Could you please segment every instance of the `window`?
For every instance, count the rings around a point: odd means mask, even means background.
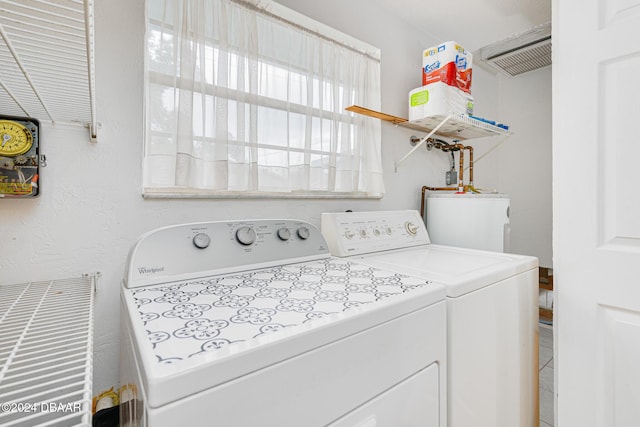
[[[228,196],[351,197],[381,197],[384,192],[381,161],[381,134],[379,121],[347,112],[344,107],[355,104],[380,108],[380,70],[379,51],[270,1],[259,0],[147,0],[147,19],[145,73],[145,113],[144,196],[224,197]]]

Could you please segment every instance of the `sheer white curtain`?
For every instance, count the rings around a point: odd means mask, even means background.
[[[264,195],[381,197],[384,192],[381,161],[381,134],[379,121],[345,112],[344,107],[355,104],[379,109],[380,101],[380,74],[379,51],[349,38],[269,1],[259,0],[147,0],[147,30],[145,67],[146,113],[144,172],[144,195]]]

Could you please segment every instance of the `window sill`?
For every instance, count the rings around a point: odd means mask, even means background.
[[[216,191],[197,189],[161,188],[144,188],[141,195],[145,198],[178,199],[382,199],[385,194],[377,193],[362,193],[314,192],[292,192],[288,193],[280,192],[254,192]]]

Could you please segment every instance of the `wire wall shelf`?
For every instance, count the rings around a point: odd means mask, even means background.
[[[395,169],[411,155],[419,148],[430,138],[435,135],[441,136],[455,140],[466,140],[490,137],[500,137],[499,142],[489,151],[492,151],[509,137],[513,133],[504,128],[463,114],[451,113],[447,115],[439,115],[428,117],[418,120],[410,121],[404,118],[373,110],[359,106],[353,105],[344,109],[361,115],[379,119],[400,126],[427,133],[405,156],[395,163]]]
[[[26,283],[0,286],[0,406],[0,425],[21,427],[44,426],[91,426],[92,397],[93,309],[96,276],[88,276],[79,278]]]

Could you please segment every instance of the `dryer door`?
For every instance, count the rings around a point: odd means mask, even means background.
[[[438,426],[442,427],[446,426],[445,412],[441,410],[441,402],[444,402],[445,397],[439,394],[439,371],[440,365],[434,363],[389,389],[363,405],[332,423],[327,427],[393,427],[402,426],[409,427]]]

